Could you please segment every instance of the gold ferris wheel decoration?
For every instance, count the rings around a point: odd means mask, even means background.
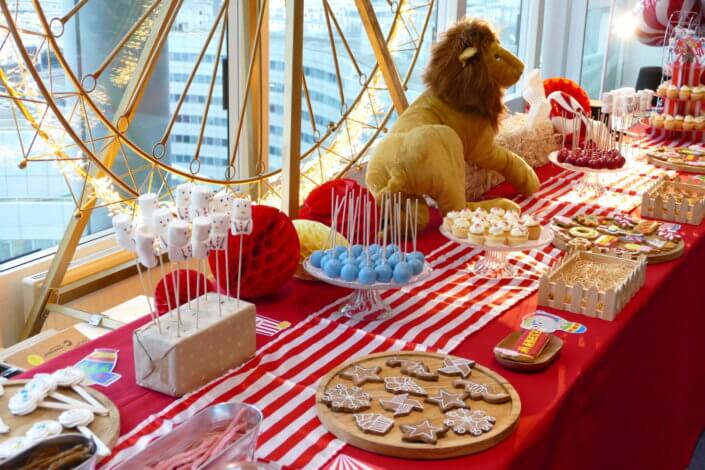
[[[406,105],[404,92],[422,48],[435,0],[355,1],[360,31],[366,32],[368,60],[360,59],[359,46],[350,42],[332,0],[278,0],[285,12],[282,168],[270,168],[267,141],[269,131],[268,74],[270,43],[268,22],[273,0],[215,1],[212,23],[205,26],[198,45],[190,47],[195,58],[159,129],[148,138],[136,138],[132,131],[143,126],[140,113],[161,58],[167,53],[169,38],[178,29],[174,26],[189,4],[188,0],[149,0],[135,2],[134,20],[90,70],[78,69],[62,47],[62,37],[95,4],[106,0],[77,0],[71,9],[58,15],[48,15],[39,0],[9,0],[1,2],[0,99],[8,100],[22,150],[21,168],[36,162],[55,162],[65,177],[80,219],[97,207],[108,206],[111,212],[135,210],[132,202],[140,193],[155,192],[163,202],[173,200],[171,187],[186,181],[222,186],[267,204],[280,205],[294,213],[300,199],[320,183],[344,174],[364,160],[365,153],[383,131],[394,111],[402,111]],[[237,49],[247,72],[242,73],[236,106],[230,103],[231,132],[219,171],[202,171],[203,147],[214,130],[209,128],[217,83],[227,71],[222,59]],[[311,25],[319,28],[329,56],[331,83],[339,110],[336,119],[321,119],[306,65],[306,34]],[[198,129],[193,132],[189,161],[174,162],[170,149],[175,127],[190,100],[201,105]],[[321,24],[307,25],[304,13],[314,7],[323,14]],[[302,128],[311,137],[301,148]],[[227,43],[243,41],[238,49]]]

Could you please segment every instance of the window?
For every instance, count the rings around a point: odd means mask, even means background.
[[[625,86],[635,86],[639,69],[644,66],[661,66],[663,58],[663,47],[655,47],[642,44],[634,36],[634,19],[631,12],[633,2],[626,0],[617,0],[613,2],[606,0],[589,0],[587,10],[580,80],[581,85],[592,98],[599,99],[603,90],[607,91]]]
[[[519,51],[520,32],[521,24],[522,0],[497,0],[493,1],[483,0],[467,0],[466,7],[466,15],[470,16],[483,18],[493,24],[500,34],[500,39],[503,46],[510,51],[518,55]]]

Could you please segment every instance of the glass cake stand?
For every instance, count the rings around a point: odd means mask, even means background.
[[[594,169],[585,167],[581,167],[566,163],[562,163],[557,160],[558,151],[554,151],[550,153],[548,158],[550,162],[564,169],[583,173],[583,178],[576,182],[575,189],[579,196],[593,198],[602,195],[606,190],[601,178],[603,174],[614,174],[634,168],[635,164],[630,159],[626,159],[625,163],[621,168],[611,169]]]
[[[511,246],[507,245],[494,246],[480,245],[472,243],[467,239],[456,237],[449,232],[445,227],[441,226],[440,231],[445,237],[457,243],[484,250],[484,256],[473,264],[469,265],[469,270],[475,275],[487,278],[499,278],[514,277],[516,269],[507,259],[507,254],[511,252],[531,250],[544,247],[551,243],[554,237],[554,232],[548,227],[542,226],[539,238],[535,240],[529,240],[524,244]]]
[[[392,317],[392,308],[382,300],[380,294],[382,290],[403,288],[414,285],[427,279],[433,270],[429,263],[425,263],[422,272],[412,277],[408,283],[402,284],[391,282],[379,282],[369,285],[364,285],[358,282],[348,282],[339,278],[335,279],[328,277],[322,269],[314,267],[310,262],[310,258],[306,258],[303,264],[304,269],[314,278],[335,286],[353,289],[352,297],[338,310],[341,314],[347,317],[365,321],[378,320],[385,320]]]

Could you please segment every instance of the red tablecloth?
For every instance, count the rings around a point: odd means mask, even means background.
[[[536,309],[536,295],[531,296],[467,339],[452,353],[474,359],[497,370],[515,386],[523,400],[519,427],[511,436],[493,448],[478,454],[444,462],[444,467],[503,468],[590,468],[683,468],[688,463],[700,432],[705,428],[705,407],[702,402],[702,392],[705,388],[705,367],[701,361],[705,323],[705,309],[697,291],[705,286],[705,243],[702,226],[685,226],[686,255],[672,262],[648,267],[646,284],[613,323],[564,312],[555,312],[567,319],[585,324],[589,331],[581,335],[557,333],[565,344],[558,361],[543,372],[530,374],[513,372],[503,368],[493,359],[492,348],[507,334],[516,329],[522,317]],[[151,414],[159,411],[172,402],[173,398],[136,386],[134,380],[131,332],[143,320],[127,325],[39,367],[30,372],[50,371],[76,362],[97,347],[120,349],[120,357],[116,370],[124,377],[113,385],[101,390],[113,400],[121,411],[121,429],[124,434]],[[344,294],[345,290],[317,283],[292,280],[275,296],[257,303],[258,313],[280,320],[298,321]],[[430,463],[388,458],[346,446],[343,453],[370,465],[386,468],[426,469]],[[425,251],[445,241],[437,232],[438,217],[421,239],[420,248]],[[543,180],[557,171],[550,166],[538,171]],[[258,346],[271,339],[258,336]]]

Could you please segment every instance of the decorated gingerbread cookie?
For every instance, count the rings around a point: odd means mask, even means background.
[[[423,362],[404,359],[401,359],[397,357],[394,357],[386,361],[386,365],[390,367],[401,367],[401,373],[408,376],[415,377],[421,380],[430,381],[438,381],[438,374],[431,372]]]
[[[401,416],[408,415],[412,410],[423,411],[423,406],[420,401],[409,397],[410,394],[404,393],[402,394],[395,395],[390,399],[380,399],[379,401],[382,408],[388,411],[392,411],[394,416]]]
[[[420,386],[409,377],[403,376],[405,377],[388,377],[384,378],[385,388],[388,392],[395,393],[408,393],[419,396],[427,396],[428,394],[426,390]]]
[[[421,442],[431,444],[435,444],[440,436],[444,435],[447,431],[446,426],[434,426],[429,420],[425,420],[416,424],[402,424],[400,427],[403,436],[402,439],[411,442]]]
[[[472,373],[472,369],[475,365],[475,361],[459,358],[446,357],[443,361],[443,366],[436,371],[439,373],[448,376],[453,376],[458,375],[466,378]]]
[[[457,434],[461,435],[466,434],[470,434],[474,436],[479,436],[484,432],[489,432],[493,427],[496,421],[494,417],[489,415],[483,410],[456,409],[445,413],[446,418],[443,422],[444,425],[450,428]]]
[[[382,367],[365,367],[359,364],[355,364],[350,368],[340,373],[340,376],[347,379],[352,380],[355,385],[358,386],[362,385],[368,382],[376,382],[380,383],[384,380],[378,375]]]
[[[338,384],[324,392],[321,400],[334,410],[346,412],[354,412],[363,410],[370,407],[370,396],[357,386],[353,386],[349,387],[342,384]]]
[[[457,379],[452,384],[457,388],[462,388],[466,391],[466,396],[474,400],[479,400],[481,399],[489,403],[499,404],[510,400],[511,398],[508,393],[500,392],[492,392],[490,385],[482,384],[473,381]]]
[[[428,396],[425,401],[436,404],[442,411],[445,411],[456,408],[467,408],[467,406],[463,400],[464,393],[452,393],[444,389],[439,389],[437,394]]]
[[[378,413],[358,413],[353,415],[356,424],[363,432],[380,435],[384,435],[393,427],[394,421]]]

